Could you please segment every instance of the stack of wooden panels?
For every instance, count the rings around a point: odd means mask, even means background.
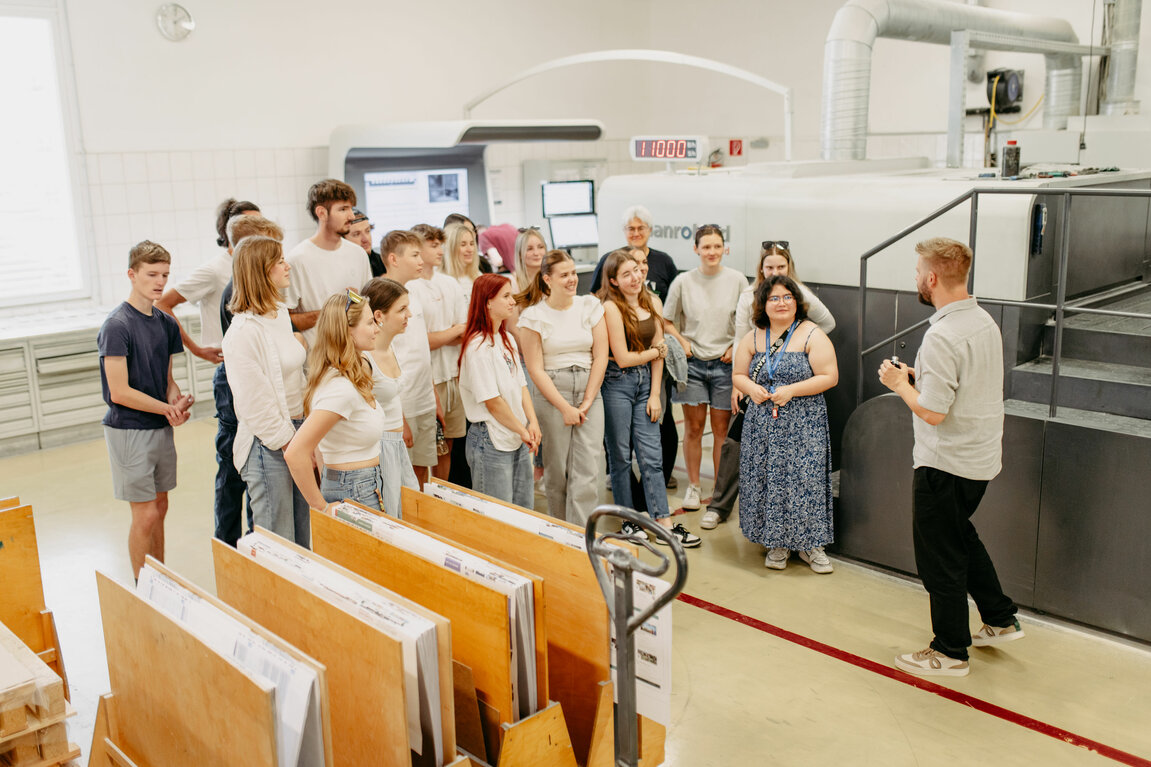
[[[65,700],[64,686],[59,676],[9,630],[0,623],[0,764],[13,767],[47,767],[66,763],[80,756],[80,748],[68,742],[65,719],[75,713]]]

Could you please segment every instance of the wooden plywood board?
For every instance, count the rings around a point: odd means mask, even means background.
[[[478,698],[498,711],[501,723],[515,721],[511,691],[510,630],[506,597],[497,591],[395,547],[344,521],[313,510],[312,517],[312,545],[315,550],[366,578],[410,599],[443,616],[451,622],[453,658],[472,668]]]
[[[283,577],[218,540],[212,540],[217,593],[221,599],[323,664],[327,670],[333,750],[336,767],[371,764],[387,767],[406,767],[411,761],[405,714],[402,645],[359,617],[344,611],[310,590]],[[295,550],[316,560],[322,559],[293,544]]]
[[[257,767],[276,767],[274,691],[270,686],[252,679],[230,660],[224,658],[125,587],[100,572],[96,573],[111,687],[115,697],[115,716],[120,725],[111,728],[116,746],[137,764],[171,767],[199,767],[206,764],[242,764]]]
[[[388,517],[390,522],[417,530],[422,534],[484,560],[530,580],[533,587],[533,618],[537,676],[536,711],[541,710],[547,706],[550,700],[548,684],[545,583],[543,578],[531,571],[496,557],[482,550],[471,547],[461,541],[395,518]],[[351,501],[344,501],[375,516],[385,516],[381,512]],[[314,514],[322,514],[315,510]]]
[[[281,637],[213,595],[168,568],[148,555],[147,564],[159,573],[167,577],[205,602],[209,603],[234,620],[240,623],[296,661],[309,667],[316,673],[319,692],[319,707],[324,748],[325,764],[330,767],[334,764],[329,698],[327,680],[327,670],[325,666]]]
[[[404,489],[404,521],[451,539],[542,576],[546,585],[545,605],[550,697],[562,704],[574,747],[582,760],[589,750],[599,695],[598,683],[610,679],[610,631],[608,611],[587,555],[583,552],[421,493]],[[576,526],[548,517],[548,521],[579,530]],[[520,510],[538,516],[536,512]]]
[[[0,512],[0,581],[3,585],[4,597],[0,602],[0,622],[7,626],[35,653],[45,650],[41,613],[45,608],[43,588],[33,515],[31,505],[11,507]]]

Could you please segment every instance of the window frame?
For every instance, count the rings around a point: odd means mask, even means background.
[[[80,271],[80,288],[51,294],[54,300],[92,299],[94,295],[94,276],[97,272],[94,252],[90,193],[87,174],[87,163],[83,145],[78,97],[65,0],[0,0],[0,17],[17,17],[43,19],[49,22],[51,31],[69,179],[72,187],[71,204],[75,225],[77,267]],[[41,293],[25,297],[0,298],[0,309],[45,303],[45,296]]]

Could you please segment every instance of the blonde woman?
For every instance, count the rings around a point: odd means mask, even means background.
[[[548,253],[546,243],[538,228],[532,227],[520,231],[515,242],[515,279],[517,284],[516,293],[523,293],[532,285],[540,271],[545,257]]]
[[[466,316],[471,296],[472,286],[481,274],[477,249],[476,237],[472,229],[461,223],[452,223],[445,228],[445,249],[442,271],[449,276],[457,280],[462,292],[464,305],[463,314]]]
[[[230,384],[238,425],[233,451],[234,462],[247,487],[253,522],[301,545],[310,545],[310,525],[307,502],[294,483],[283,453],[303,421],[304,367],[306,352],[294,335],[286,306],[280,295],[290,284],[290,269],[279,240],[263,236],[251,236],[241,239],[234,251],[233,294],[229,307],[234,316],[222,342],[231,375]]]
[[[312,508],[323,509],[330,503],[346,498],[383,511],[383,481],[380,465],[380,445],[385,423],[385,413],[374,397],[372,368],[366,354],[372,351],[379,329],[369,305],[359,293],[349,290],[327,298],[318,314],[315,340],[308,357],[308,376],[304,399],[305,421],[285,451],[285,458],[297,485]],[[322,458],[321,484],[317,486],[312,468],[312,457],[318,448]]]

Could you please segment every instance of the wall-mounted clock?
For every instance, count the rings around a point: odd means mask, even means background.
[[[156,24],[161,34],[170,41],[181,41],[187,38],[195,28],[195,22],[190,12],[181,5],[174,3],[169,3],[160,6],[156,14]]]

